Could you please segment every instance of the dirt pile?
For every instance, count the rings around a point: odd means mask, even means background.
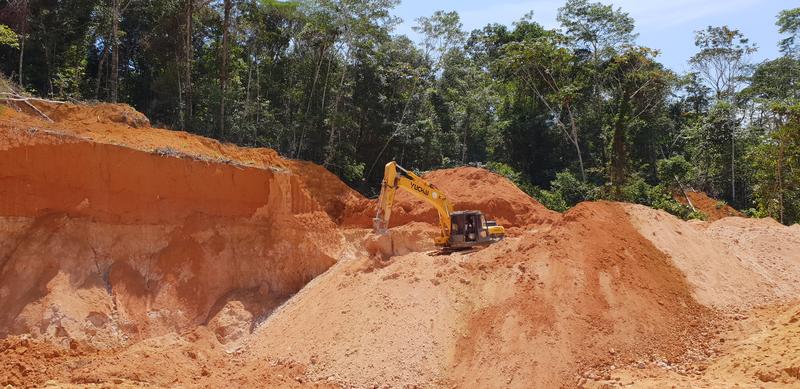
[[[253,362],[271,358],[306,364],[311,378],[364,387],[375,384],[504,387],[557,386],[564,383],[578,384],[576,372],[591,371],[593,366],[609,363],[626,363],[652,354],[676,359],[688,348],[702,349],[706,344],[695,336],[711,313],[693,300],[682,274],[652,244],[636,233],[621,206],[609,203],[594,203],[577,206],[553,226],[544,226],[475,253],[432,256],[422,252],[393,257],[387,262],[366,259],[338,264],[310,284],[259,327],[247,344]]]
[[[635,387],[646,388],[681,387],[729,388],[733,387],[794,388],[800,386],[800,353],[796,353],[800,346],[800,333],[797,329],[800,322],[800,304],[795,303],[758,309],[750,312],[749,316],[740,314],[732,315],[726,328],[717,335],[726,341],[711,355],[697,358],[691,365],[672,365],[661,363],[649,363],[641,366],[615,371],[612,383],[635,383]],[[602,387],[607,382],[597,382],[588,387]]]
[[[696,209],[706,215],[707,221],[715,221],[723,218],[732,216],[741,217],[744,215],[723,201],[717,200],[710,197],[705,192],[693,191],[687,191],[685,195],[682,193],[677,194],[674,196],[677,201],[685,205],[689,205],[689,202]]]
[[[786,227],[770,219],[749,219],[734,217],[725,218],[711,223],[686,222],[664,212],[639,205],[625,205],[626,209],[638,231],[660,250],[668,255],[678,268],[683,271],[692,287],[695,298],[707,306],[719,308],[747,308],[774,302],[781,299],[790,299],[800,297],[800,235],[790,227]]]
[[[224,352],[224,345],[219,343],[213,334],[201,326],[191,331],[178,335],[173,333],[148,339],[121,350],[97,350],[78,342],[71,343],[69,347],[62,347],[42,340],[15,336],[0,340],[0,383],[17,387],[95,388],[110,387],[117,388],[228,387],[317,388],[334,388],[328,383],[309,383],[303,366],[286,362],[278,362],[251,367],[246,371],[240,355]]]

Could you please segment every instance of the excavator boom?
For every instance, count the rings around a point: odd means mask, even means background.
[[[392,212],[392,206],[397,189],[403,189],[416,197],[431,204],[437,211],[439,217],[440,235],[434,239],[436,245],[448,247],[471,247],[478,244],[488,244],[504,238],[504,229],[493,222],[487,222],[480,211],[467,211],[457,212],[445,194],[435,186],[414,173],[401,167],[396,162],[392,161],[385,165],[384,177],[381,189],[376,217],[373,219],[375,232],[383,233],[387,231]]]
[[[376,232],[383,233],[387,230],[392,211],[392,206],[397,189],[403,189],[420,199],[429,203],[436,209],[439,215],[440,231],[440,236],[435,239],[436,243],[444,246],[449,239],[451,228],[450,213],[454,211],[454,207],[443,193],[436,187],[414,173],[399,166],[393,160],[385,165],[384,177],[380,194],[377,214],[373,221]]]

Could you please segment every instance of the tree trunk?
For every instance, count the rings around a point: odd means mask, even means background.
[[[324,53],[327,49],[324,45],[320,50],[315,72],[310,92],[307,101],[307,106],[303,118],[303,127],[301,130],[300,135],[296,142],[294,152],[294,158],[299,158],[304,140],[306,129],[311,125],[308,120],[308,117],[313,100],[314,92],[315,92],[322,64],[324,61]]]
[[[23,61],[24,57],[25,39],[25,34],[24,29],[23,31],[20,35],[20,41],[19,66],[19,84],[24,90],[23,83]]]
[[[626,150],[626,119],[630,107],[628,97],[627,87],[620,97],[618,108],[617,117],[615,122],[612,143],[612,161],[611,178],[613,189],[618,196],[621,192],[621,188],[624,184],[626,176],[627,151]]]
[[[192,101],[192,89],[193,91],[192,78],[193,48],[192,41],[193,8],[194,0],[186,0],[185,21],[186,25],[185,38],[185,60],[184,69],[185,73],[184,80],[184,108],[185,112],[184,121],[184,130],[190,131],[193,116]]]
[[[781,137],[779,145],[779,155],[777,163],[777,171],[779,203],[779,219],[782,224],[784,223],[784,197],[783,188],[782,167],[784,156],[784,144],[783,137]]]
[[[569,109],[568,113],[570,121],[571,134],[572,142],[575,147],[577,156],[578,157],[579,165],[582,181],[585,182],[586,178],[584,163],[582,157],[582,153],[580,148],[579,137],[578,129],[573,116],[571,109]]]
[[[231,0],[224,0],[224,7],[222,47],[222,53],[220,77],[220,87],[221,91],[220,100],[220,118],[218,138],[223,139],[225,132],[225,96],[227,91],[228,73],[228,46],[231,5]]]
[[[18,33],[20,42],[18,68],[18,78],[19,84],[24,90],[23,83],[24,79],[23,75],[24,53],[28,29],[28,20],[30,12],[29,1],[27,0],[18,0],[13,2],[7,2],[9,7],[16,10],[17,18],[16,29]]]
[[[112,50],[111,69],[110,82],[111,94],[110,99],[112,103],[116,103],[118,99],[118,79],[119,57],[119,44],[118,40],[119,18],[120,7],[119,0],[112,0]]]
[[[732,151],[731,158],[731,186],[732,192],[731,201],[734,205],[736,203],[735,172],[735,137],[733,129],[731,132],[731,153]]]
[[[336,117],[338,114],[338,109],[339,103],[343,89],[343,85],[348,66],[344,62],[337,95],[334,101],[333,111],[328,142],[326,148],[326,155],[323,166],[329,169],[332,164],[335,156],[335,149],[334,145],[336,137],[337,125]],[[330,74],[330,66],[332,61],[333,53],[331,53],[326,74],[325,89],[323,90],[322,105],[323,113],[324,111],[324,104],[328,81],[328,78]]]
[[[107,42],[104,46],[103,50],[98,66],[96,80],[94,95],[95,95],[95,100],[99,100],[100,85],[102,81],[103,70],[105,66],[105,64],[108,54],[108,46]]]

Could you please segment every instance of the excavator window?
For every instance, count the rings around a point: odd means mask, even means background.
[[[482,231],[482,223],[481,225],[482,220],[475,214],[467,215],[467,241],[475,241],[478,239],[480,231]]]

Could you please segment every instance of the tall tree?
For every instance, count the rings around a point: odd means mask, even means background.
[[[183,95],[182,108],[183,106],[181,121],[183,130],[190,131],[192,127],[193,113],[193,102],[192,98],[193,90],[192,74],[193,64],[193,30],[194,6],[195,0],[185,0],[184,13],[184,36],[183,40],[184,50],[184,72],[182,93]]]
[[[779,42],[779,46],[783,55],[799,57],[800,55],[800,7],[781,11],[775,24],[779,27],[779,33],[788,35]]]
[[[571,51],[564,46],[565,37],[557,32],[550,32],[535,39],[508,43],[505,47],[505,53],[499,63],[502,68],[524,81],[526,88],[533,92],[534,96],[546,109],[552,121],[574,148],[578,160],[581,177],[585,182],[586,176],[581,147],[580,131],[577,122],[578,114],[575,103],[578,99],[578,93],[586,86],[585,70]]]
[[[612,5],[605,5],[601,3],[591,3],[587,0],[567,0],[566,4],[558,10],[557,19],[563,28],[567,37],[579,47],[591,53],[595,66],[602,59],[611,56],[623,46],[632,44],[638,35],[634,33],[634,19],[619,8],[614,9]]]
[[[230,21],[232,4],[231,0],[223,0],[223,14],[222,35],[222,39],[220,74],[220,105],[218,138],[224,138],[226,125],[225,126],[226,115],[225,106],[229,75],[228,73],[229,51],[229,37]]]
[[[689,60],[690,64],[713,90],[715,99],[732,104],[736,94],[747,76],[752,70],[748,60],[750,55],[758,49],[739,31],[726,26],[716,27],[710,26],[705,30],[697,31],[695,35],[695,44],[700,50]],[[737,125],[732,125],[730,129],[730,175],[731,201],[736,201],[736,132]],[[735,121],[732,116],[727,122]]]
[[[111,47],[111,64],[110,87],[110,100],[112,103],[116,103],[118,99],[118,88],[119,66],[119,19],[121,15],[120,8],[120,0],[111,0],[112,4],[111,9],[112,26],[111,37],[112,46]]]
[[[608,74],[605,78],[609,81],[607,87],[610,95],[614,102],[613,109],[611,150],[611,168],[609,176],[617,195],[621,194],[621,188],[625,183],[627,175],[628,153],[628,130],[644,115],[655,111],[663,107],[672,84],[671,73],[666,70],[654,60],[656,52],[651,49],[640,47],[632,47],[621,54],[612,58],[606,70]]]

